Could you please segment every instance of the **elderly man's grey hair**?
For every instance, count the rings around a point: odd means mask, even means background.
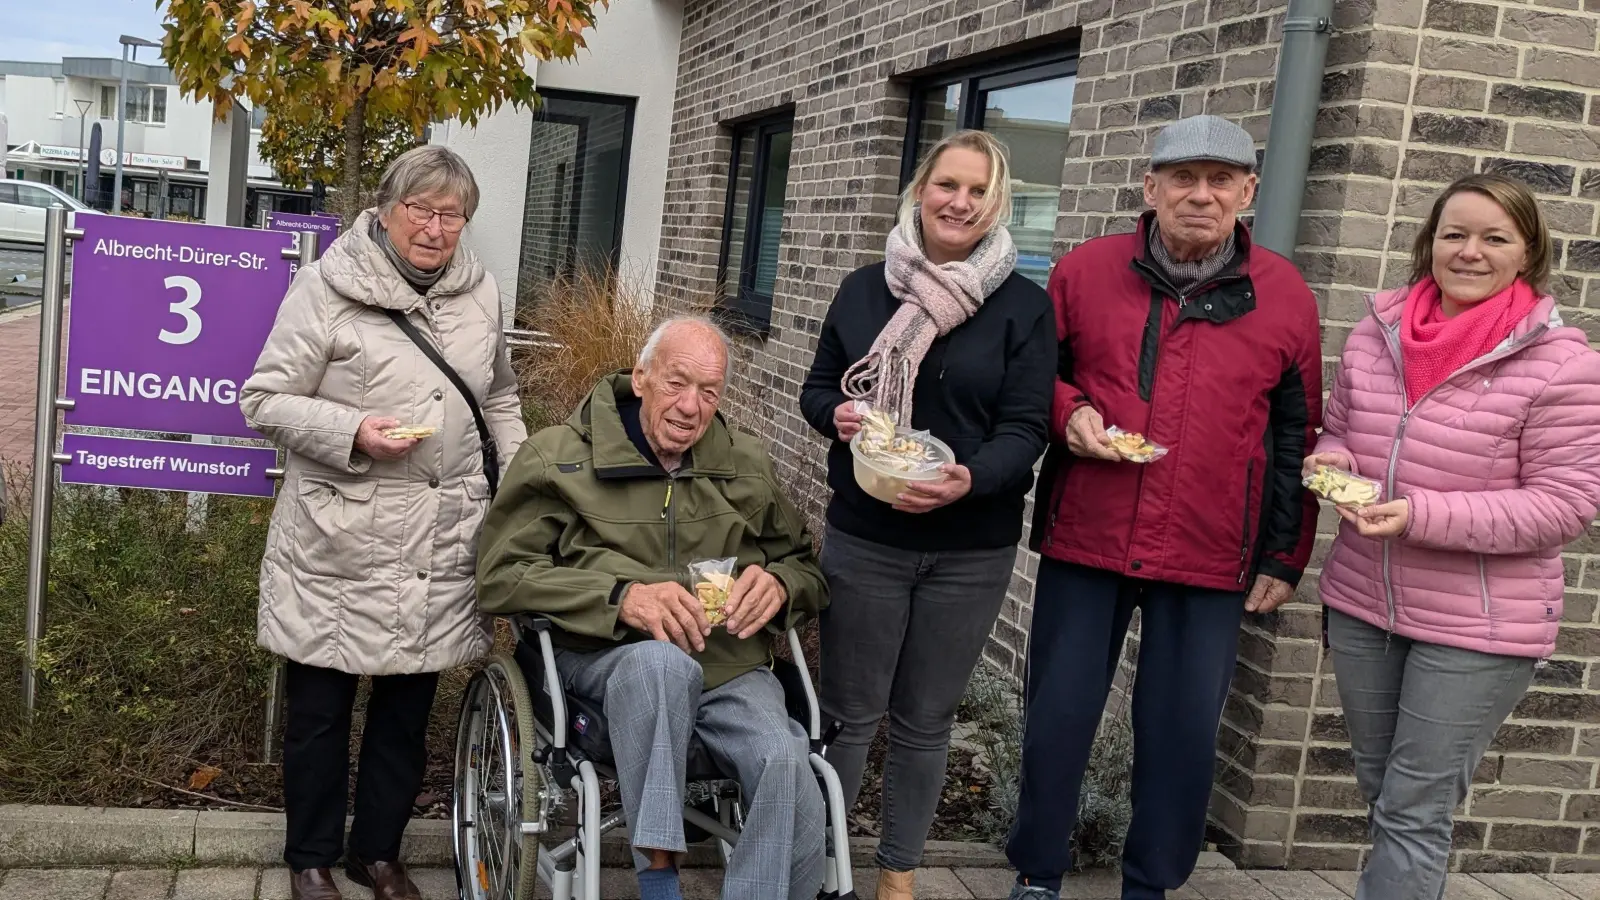
[[[710,332],[720,341],[725,357],[724,378],[730,376],[732,367],[732,342],[726,332],[712,320],[703,316],[676,316],[667,319],[656,326],[649,336],[640,352],[637,366],[642,371],[648,371],[653,363],[656,352],[665,335],[676,328],[683,326],[697,326]]]
[[[377,207],[387,213],[405,198],[431,194],[453,197],[460,201],[463,214],[471,219],[479,203],[480,191],[470,168],[460,156],[448,148],[437,145],[425,145],[409,150],[393,162],[382,176],[377,195]]]

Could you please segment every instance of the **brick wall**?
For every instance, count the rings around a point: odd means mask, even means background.
[[[793,107],[794,137],[771,332],[764,341],[749,343],[738,364],[745,377],[729,396],[729,406],[742,420],[761,423],[763,436],[770,438],[779,474],[796,487],[797,498],[815,523],[826,503],[824,448],[798,414],[796,402],[828,304],[844,274],[882,258],[884,239],[893,225],[912,77],[949,63],[977,59],[1025,46],[1076,41],[1079,23],[1107,20],[1113,13],[1112,0],[1075,3],[1058,0],[947,0],[943,2],[828,0],[789,6],[776,14],[761,0],[686,3],[664,220],[658,291],[668,299],[692,305],[714,295],[732,144],[731,122]],[[1035,560],[1020,551],[1013,584],[987,655],[1002,671],[1021,677]],[[1149,4],[1136,1],[1122,5],[1134,11]]]
[[[1440,187],[1473,171],[1504,171],[1537,189],[1557,245],[1553,285],[1565,319],[1600,340],[1600,241],[1594,240],[1600,183],[1600,54],[1596,54],[1600,4],[1579,2],[1497,3],[1406,0],[1340,3],[1343,31],[1332,41],[1298,260],[1325,300],[1324,352],[1330,372],[1349,330],[1364,313],[1364,292],[1404,283],[1409,271],[1409,248]],[[1600,871],[1600,793],[1595,790],[1600,751],[1600,631],[1596,626],[1596,592],[1600,582],[1600,542],[1590,536],[1569,547],[1565,620],[1556,653],[1492,745],[1456,824],[1454,866],[1463,871]],[[1265,860],[1285,856],[1292,866],[1355,866],[1366,831],[1364,810],[1350,777],[1350,762],[1329,661],[1297,624],[1254,646],[1245,663],[1282,689],[1257,695],[1262,729],[1257,733],[1255,779],[1229,795],[1242,814],[1245,856]],[[1310,691],[1316,711],[1308,720],[1299,701]]]
[[[737,419],[760,423],[780,469],[815,522],[826,499],[822,446],[797,413],[796,400],[827,305],[844,274],[879,258],[894,213],[911,79],[938,67],[1044,42],[1078,41],[1081,55],[1055,248],[1060,255],[1085,238],[1132,228],[1153,133],[1172,118],[1204,112],[1232,117],[1263,142],[1267,135],[1284,3],[1270,0],[1002,0],[819,0],[774,9],[762,0],[689,0],[686,6],[662,242],[660,294],[685,306],[714,295],[733,122],[792,106],[795,130],[772,328],[765,340],[746,340],[730,405]],[[1600,261],[1593,200],[1600,194],[1600,57],[1596,51],[1597,0],[1507,4],[1412,0],[1340,0],[1296,259],[1324,305],[1328,374],[1369,290],[1403,281],[1418,220],[1443,181],[1480,168],[1503,168],[1537,185],[1560,238],[1558,291],[1570,320],[1599,336]],[[1218,751],[1213,838],[1251,865],[1355,868],[1366,831],[1321,634],[1313,572],[1296,603],[1247,623]],[[1494,745],[1458,827],[1457,868],[1573,871],[1600,868],[1600,673],[1600,628],[1596,628],[1600,542],[1585,540],[1569,555],[1567,620],[1558,654]],[[1003,670],[1021,674],[1036,561],[1020,552],[1013,586],[987,655]],[[1325,517],[1317,559],[1326,552],[1332,520]]]
[[[568,266],[572,248],[569,232],[575,199],[572,188],[580,161],[577,156],[579,128],[572,124],[536,121],[532,125],[518,274],[517,299],[519,306],[537,296],[541,288]]]

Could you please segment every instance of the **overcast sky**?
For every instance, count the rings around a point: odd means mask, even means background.
[[[0,0],[0,7],[4,7],[5,26],[0,28],[0,60],[20,60],[58,63],[64,56],[119,57],[122,52],[117,40],[123,33],[159,42],[163,34],[161,26],[164,14],[157,10],[155,0]],[[159,62],[159,50],[142,48],[137,56],[140,62]]]

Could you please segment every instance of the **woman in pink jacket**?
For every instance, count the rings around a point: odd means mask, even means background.
[[[1333,658],[1360,790],[1369,803],[1373,848],[1358,885],[1357,900],[1436,900],[1443,894],[1452,836],[1452,810],[1465,798],[1472,773],[1495,733],[1531,683],[1536,662],[1552,654],[1562,610],[1564,580],[1560,549],[1582,533],[1600,506],[1600,359],[1579,329],[1564,327],[1544,287],[1551,265],[1550,239],[1536,201],[1524,184],[1501,175],[1462,177],[1440,195],[1414,246],[1411,286],[1372,297],[1370,315],[1351,333],[1325,414],[1325,430],[1305,468],[1328,465],[1383,482],[1383,502],[1357,511],[1339,509],[1344,520],[1320,579]]]

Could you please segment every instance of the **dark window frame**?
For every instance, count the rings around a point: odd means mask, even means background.
[[[789,108],[732,124],[732,142],[718,263],[716,316],[724,325],[741,332],[763,337],[770,332],[775,297],[757,294],[755,289],[766,186],[765,175],[769,157],[771,139],[778,134],[794,134],[794,108]],[[730,297],[727,292],[734,217],[739,197],[740,147],[744,136],[754,134],[752,159],[748,161],[752,173],[739,262],[737,294]]]
[[[962,88],[956,120],[957,129],[983,129],[983,119],[987,105],[978,101],[989,92],[1078,75],[1080,48],[1076,42],[1015,54],[984,63],[959,67],[914,80],[910,94],[911,106],[903,148],[900,187],[902,191],[910,184],[919,161],[918,154],[919,137],[924,123],[926,102],[931,95],[954,86]]]
[[[539,89],[540,101],[553,99],[571,102],[620,107],[624,114],[623,130],[618,171],[619,182],[609,263],[613,275],[620,269],[628,189],[638,98],[604,93],[558,89]],[[575,126],[578,130],[576,158],[582,159],[587,152],[589,120],[588,116],[551,115],[542,101],[534,113],[530,128],[540,121]],[[575,258],[561,261],[564,274],[571,275],[575,266],[580,222],[578,215],[572,215],[568,227],[568,250]],[[572,180],[566,191],[566,200],[580,196],[585,174],[579,166],[577,171],[568,175]]]

